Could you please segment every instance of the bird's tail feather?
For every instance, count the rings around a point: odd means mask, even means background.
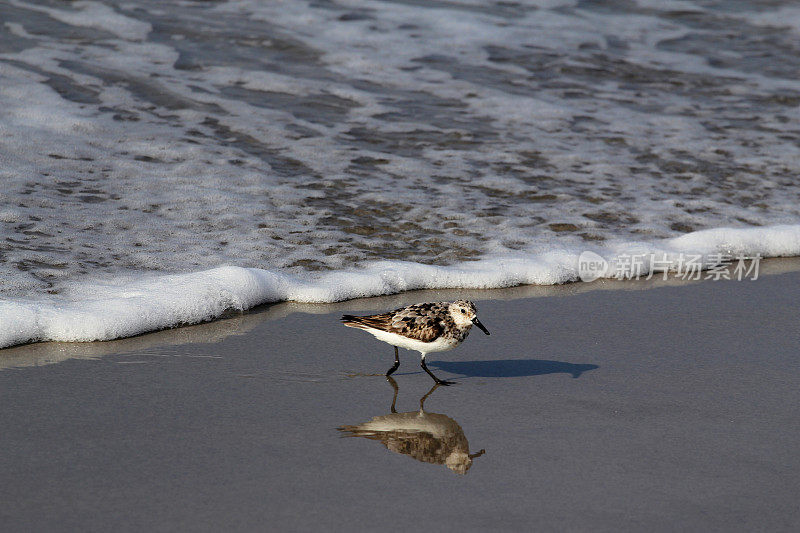
[[[351,315],[342,315],[341,320],[345,326],[363,329],[368,326],[362,321],[362,317]]]

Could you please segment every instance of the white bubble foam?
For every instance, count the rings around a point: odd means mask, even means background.
[[[124,39],[143,40],[152,29],[151,24],[122,15],[112,8],[99,2],[84,0],[74,1],[69,4],[72,9],[66,10],[31,4],[15,0],[10,0],[11,4],[20,7],[45,13],[54,19],[70,25],[88,27],[104,30],[116,35]]]
[[[299,277],[268,270],[228,266],[194,273],[171,275],[151,275],[73,285],[59,297],[0,301],[0,347],[36,341],[88,341],[109,340],[166,328],[211,320],[230,310],[245,310],[264,303],[283,301],[310,302],[333,302],[420,289],[487,289],[529,284],[559,284],[579,279],[579,258],[583,250],[576,248],[563,248],[538,254],[504,254],[446,267],[394,261],[373,262],[360,269]],[[669,258],[676,268],[680,254],[702,254],[704,267],[710,266],[710,256],[721,253],[768,257],[800,255],[800,225],[765,228],[724,228],[702,231],[659,242],[617,243],[612,246],[595,248],[592,253],[613,265],[628,254],[652,254]]]

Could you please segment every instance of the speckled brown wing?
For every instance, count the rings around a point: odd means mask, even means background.
[[[442,319],[446,314],[446,307],[441,303],[426,303],[413,305],[387,313],[365,316],[343,315],[342,320],[346,326],[364,329],[372,328],[399,334],[409,338],[425,342],[431,342],[440,336],[443,332]]]
[[[391,322],[390,331],[423,342],[432,342],[443,333],[442,319],[446,316],[446,308],[440,303],[418,304],[399,309],[391,313]]]

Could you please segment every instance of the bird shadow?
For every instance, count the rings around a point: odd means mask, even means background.
[[[578,378],[585,372],[600,368],[596,364],[578,364],[549,360],[527,359],[507,359],[505,360],[461,361],[431,361],[428,365],[447,372],[461,375],[467,377],[524,377],[558,373],[569,373],[574,378]]]

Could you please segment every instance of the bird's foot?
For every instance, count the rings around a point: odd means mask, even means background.
[[[450,385],[457,384],[457,382],[451,381],[441,380],[437,379],[436,382],[437,385],[449,386]]]

